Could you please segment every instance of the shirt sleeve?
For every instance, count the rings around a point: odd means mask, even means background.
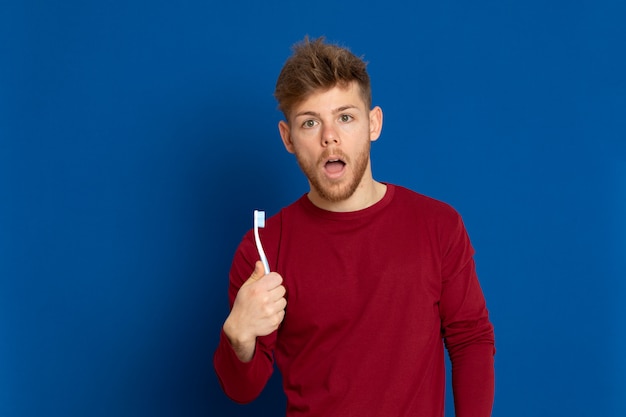
[[[473,255],[474,252],[460,217],[458,214],[455,224],[447,239],[442,239],[442,293],[440,303],[440,310],[443,335],[452,366],[452,382],[456,417],[487,417],[491,415],[494,397],[494,365],[495,343],[493,327],[489,318],[483,293],[478,281]]]
[[[250,362],[242,362],[236,355],[225,334],[222,329],[218,346],[214,354],[213,360],[214,368],[221,386],[228,397],[239,403],[247,403],[255,399],[260,394],[273,372],[273,352],[276,340],[276,332],[264,337],[258,337],[253,357]],[[251,235],[249,232],[244,238],[235,254],[229,276],[229,296],[230,308],[232,308],[237,293],[242,284],[248,279],[254,268],[254,264],[258,256],[255,251],[254,244],[251,240]]]

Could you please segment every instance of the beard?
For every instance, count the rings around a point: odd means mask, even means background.
[[[310,183],[312,188],[320,197],[329,202],[335,203],[345,201],[353,195],[359,186],[362,180],[369,163],[371,142],[366,140],[364,147],[357,154],[354,161],[344,153],[337,151],[333,152],[333,155],[339,156],[350,170],[348,173],[351,177],[334,180],[329,179],[322,174],[319,168],[326,161],[330,154],[330,151],[325,151],[315,163],[311,163],[303,159],[301,155],[297,152],[295,154],[298,164]]]

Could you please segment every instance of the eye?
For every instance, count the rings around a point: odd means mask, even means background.
[[[309,119],[307,120],[306,120],[302,123],[302,127],[305,128],[312,128],[316,126],[317,124],[317,122],[315,120]]]
[[[345,123],[347,123],[353,120],[353,118],[351,115],[345,114],[341,114],[339,118],[340,122]]]

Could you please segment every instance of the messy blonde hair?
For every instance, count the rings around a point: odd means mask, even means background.
[[[371,88],[369,76],[366,70],[366,62],[356,56],[346,48],[326,43],[323,37],[311,40],[307,36],[303,41],[293,45],[293,52],[284,65],[277,80],[274,95],[278,102],[278,106],[288,120],[292,109],[316,91],[326,91],[338,85],[344,87],[356,80],[360,89],[360,93],[368,109],[371,108]]]

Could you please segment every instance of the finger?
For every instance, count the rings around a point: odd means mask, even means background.
[[[255,268],[250,277],[251,279],[258,280],[264,276],[265,272],[264,267],[261,261],[256,261],[255,264]]]
[[[283,321],[285,317],[285,313],[286,315],[284,308],[277,313],[277,322],[276,327],[278,327]]]
[[[269,289],[270,295],[272,300],[277,300],[284,297],[286,293],[286,289],[283,285],[279,285],[274,288],[270,290]]]
[[[276,302],[275,307],[276,307],[278,311],[283,311],[286,309],[287,303],[286,299],[284,298],[282,298],[277,301]]]
[[[248,284],[252,283],[257,281],[265,275],[264,273],[264,269],[263,265],[261,261],[256,261],[254,270],[248,279],[242,286]]]
[[[266,275],[260,283],[265,290],[269,292],[279,291],[280,293],[282,286],[283,280],[282,276],[274,272],[269,273],[271,274]]]

